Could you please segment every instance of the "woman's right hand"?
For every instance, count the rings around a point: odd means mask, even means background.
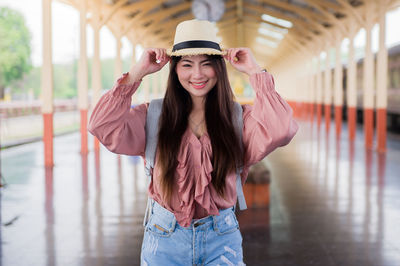
[[[138,62],[133,66],[129,72],[130,79],[134,81],[139,81],[145,76],[152,73],[156,72],[163,68],[169,61],[170,57],[166,53],[166,49],[162,48],[146,48]]]

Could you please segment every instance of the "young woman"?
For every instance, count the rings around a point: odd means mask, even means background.
[[[105,94],[100,100],[93,111],[89,125],[89,131],[99,139],[110,151],[121,154],[144,156],[146,144],[146,119],[148,104],[143,104],[131,109],[131,97],[138,87],[143,77],[158,71],[170,61],[170,71],[158,127],[158,138],[154,169],[148,192],[152,202],[151,214],[146,224],[141,256],[141,265],[243,265],[242,239],[234,212],[236,201],[236,172],[238,168],[243,168],[241,179],[245,181],[249,167],[262,159],[276,148],[288,144],[297,131],[297,125],[292,118],[292,110],[275,90],[272,76],[259,66],[248,48],[231,48],[223,52],[218,45],[215,32],[210,35],[214,26],[210,22],[193,20],[181,23],[177,28],[173,52],[160,48],[145,49],[141,58],[130,70],[119,79],[113,89]],[[242,138],[236,133],[233,119],[234,99],[227,75],[225,60],[229,62],[235,69],[248,75],[256,96],[253,106],[242,105],[243,119]]]

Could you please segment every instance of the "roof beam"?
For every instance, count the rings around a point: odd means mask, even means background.
[[[78,10],[80,9],[79,4],[77,1],[78,0],[58,0],[58,2],[60,2],[64,4],[72,6]]]
[[[335,12],[338,13],[342,13],[343,10],[342,9],[339,4],[338,6],[337,4],[327,0],[311,0],[314,1],[316,3],[318,3],[323,7],[327,9],[331,9]]]
[[[243,0],[236,0],[236,13],[238,20],[238,21],[236,24],[236,46],[238,47],[242,47],[245,40],[244,40],[245,38],[243,26]]]
[[[393,0],[388,4],[389,8],[390,9],[395,9],[400,7],[400,0]]]
[[[161,4],[165,0],[154,0],[150,1],[146,0],[142,0],[134,3],[132,3],[123,10],[127,13],[133,13],[139,10],[139,11],[143,9],[145,10],[149,10]]]
[[[335,26],[336,26],[341,30],[343,34],[345,34],[347,30],[346,29],[342,23],[335,15],[330,12],[326,10],[327,7],[333,9],[338,13],[343,10],[340,10],[341,7],[336,5],[337,4],[328,3],[328,1],[314,0],[304,0],[307,4],[311,5],[324,15],[328,20],[330,22]]]
[[[162,40],[165,39],[169,39],[168,43],[172,43],[173,41],[176,26],[181,22],[185,20],[194,19],[193,14],[189,13],[189,14],[183,16],[175,19],[171,19],[171,20],[164,23],[156,28],[155,28],[148,33],[151,35],[156,35],[156,39]],[[161,34],[157,34],[155,33],[159,31],[160,31],[164,32]]]
[[[133,30],[133,26],[136,24],[140,24],[141,26],[140,22],[142,19],[146,14],[148,12],[152,9],[152,6],[148,6],[147,4],[147,6],[142,8],[139,14],[138,14],[132,18],[127,19],[127,22],[123,24],[122,29],[123,35],[125,35],[128,31]],[[139,28],[143,31],[143,27],[139,27],[135,27],[135,30],[137,30],[137,28]],[[126,15],[125,17],[127,17]]]
[[[325,17],[321,15],[316,13],[310,9],[294,5],[295,4],[290,4],[286,2],[277,0],[262,0],[262,3],[268,4],[268,5],[290,11],[299,15],[303,17],[304,19],[309,20],[311,19],[319,21],[324,21]]]
[[[179,5],[173,6],[175,7],[166,8],[153,14],[149,16],[146,16],[146,21],[145,21],[140,24],[144,25],[150,23],[151,23],[149,26],[145,27],[142,33],[142,37],[147,34],[151,31],[158,27],[163,23],[160,23],[160,22],[175,14],[183,11],[190,8],[191,4],[190,2],[186,2]]]
[[[128,2],[128,0],[120,0],[115,4],[114,4],[111,6],[106,5],[102,5],[102,11],[100,17],[101,17],[100,22],[101,25],[105,25],[120,8]],[[104,10],[105,14],[103,14],[103,12]]]
[[[219,30],[227,26],[231,26],[231,24],[235,24],[237,22],[237,18],[236,17],[232,17],[234,18],[231,18],[227,20],[221,22],[217,22],[217,24],[216,24]]]
[[[337,0],[338,3],[344,8],[346,13],[349,15],[353,16],[360,25],[362,25],[364,23],[364,19],[362,17],[355,9],[352,5],[347,2],[347,0]]]
[[[162,25],[158,25],[153,29],[150,31],[154,33],[161,30],[166,33],[161,35],[160,34],[160,38],[168,38],[172,41],[173,40],[173,36],[175,32],[175,29],[178,23],[185,20],[192,19],[194,18],[192,13],[190,13],[186,15],[172,20],[174,22],[165,22],[168,23],[167,26],[164,22]],[[224,21],[224,19],[229,18],[229,20],[231,16],[236,14],[236,10],[235,9],[225,13],[223,17],[220,21]]]
[[[280,28],[287,29],[290,34],[293,33],[302,37],[303,38],[313,39],[316,35],[313,31],[311,31],[305,27],[296,27],[288,28],[281,26],[280,25],[265,21],[261,19],[261,16],[251,15],[249,14],[245,17],[248,17],[257,22],[269,24]]]
[[[321,24],[314,22],[307,22],[303,20],[296,18],[288,16],[280,12],[269,10],[268,10],[263,6],[246,3],[245,7],[259,14],[267,14],[271,16],[289,21],[295,26],[297,25],[302,28],[311,28],[313,33],[316,32],[321,33],[325,33],[327,30]]]

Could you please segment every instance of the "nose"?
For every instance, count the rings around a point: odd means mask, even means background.
[[[204,74],[200,65],[197,65],[193,68],[192,77],[196,79],[196,78],[200,78],[203,77]]]

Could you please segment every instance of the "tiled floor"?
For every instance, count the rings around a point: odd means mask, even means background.
[[[251,209],[238,213],[243,239],[244,254],[247,265],[338,265],[343,266],[400,265],[400,141],[389,141],[387,156],[364,150],[361,131],[354,146],[349,145],[345,130],[341,140],[337,143],[332,133],[328,139],[322,129],[319,137],[314,127],[312,132],[307,124],[302,124],[301,130],[291,144],[274,152],[265,161],[270,169],[272,178],[270,206]],[[79,155],[79,134],[73,134],[55,138],[55,168],[45,170],[42,162],[43,150],[42,143],[34,143],[2,151],[2,174],[7,185],[1,192],[1,265],[9,266],[26,265],[139,265],[140,246],[143,233],[142,222],[146,201],[146,181],[141,160],[117,156],[103,149],[98,157],[92,152],[86,158]]]

